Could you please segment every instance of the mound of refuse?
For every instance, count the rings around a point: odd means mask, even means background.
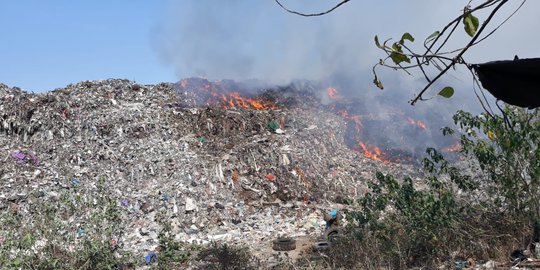
[[[190,95],[178,90],[178,84],[141,85],[130,81],[109,79],[100,81],[85,81],[45,93],[34,94],[0,84],[0,147],[3,157],[0,161],[0,217],[3,229],[0,233],[0,246],[32,234],[35,250],[52,243],[47,233],[55,233],[58,244],[68,251],[75,248],[77,243],[112,224],[108,217],[117,219],[111,234],[111,240],[117,248],[142,257],[157,249],[159,233],[164,224],[168,224],[175,239],[183,242],[203,244],[218,241],[247,245],[255,251],[268,248],[277,237],[319,236],[325,228],[320,209],[345,209],[344,200],[364,193],[366,182],[373,179],[376,171],[398,174],[414,174],[414,169],[407,165],[381,162],[365,158],[362,153],[348,148],[344,141],[347,125],[344,118],[320,106],[265,107],[261,109],[231,108],[209,105],[185,106],[193,103]],[[290,88],[288,92],[272,91],[272,95],[289,95],[286,102],[291,102],[291,92],[298,91]],[[18,250],[15,245],[9,247],[14,257]],[[102,209],[117,209],[110,213]]]

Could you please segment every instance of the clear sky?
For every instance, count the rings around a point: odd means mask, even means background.
[[[373,44],[373,36],[377,34],[382,37],[398,37],[407,30],[420,40],[441,27],[459,13],[468,0],[407,0],[358,0],[350,2],[332,14],[319,18],[302,18],[284,12],[271,0],[85,0],[2,0],[0,6],[0,82],[35,92],[47,91],[84,80],[123,78],[143,83],[156,83],[164,81],[176,81],[184,77],[201,75],[214,79],[230,78],[235,79],[255,78],[275,82],[283,82],[297,78],[315,79],[337,74],[343,77],[360,77],[365,79],[367,85],[371,84],[370,68],[382,55]],[[499,59],[511,59],[516,53],[523,57],[540,57],[537,30],[540,25],[540,1],[529,0],[523,10],[480,48],[466,55],[473,63]],[[329,5],[329,1],[315,0],[282,0],[292,8],[308,11],[315,11]],[[511,13],[510,6],[502,15]]]
[[[148,83],[176,80],[172,69],[160,63],[155,51],[151,47],[151,33],[157,25],[167,6],[166,1],[154,0],[110,0],[81,1],[63,0],[5,0],[0,3],[0,82],[13,86],[18,86],[30,91],[39,91],[50,90],[84,80],[115,78],[123,78]]]

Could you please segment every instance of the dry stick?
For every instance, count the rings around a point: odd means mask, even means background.
[[[351,0],[344,0],[342,1],[332,8],[326,11],[319,13],[314,13],[310,14],[302,13],[292,10],[289,9],[283,6],[279,1],[280,0],[275,0],[275,1],[281,8],[290,13],[306,17],[321,16],[329,13],[336,9],[342,5],[350,1]]]
[[[516,10],[502,22],[489,33],[484,37],[476,42],[474,45],[475,45],[481,42],[486,39],[490,36],[495,32],[503,25],[520,10],[527,0],[523,0],[521,4],[516,8]]]
[[[457,20],[456,21],[454,25],[454,26],[446,38],[441,44],[437,50],[432,54],[437,55],[444,46],[448,41],[455,31],[461,20],[461,18]],[[447,66],[446,63],[438,58],[434,58],[440,61],[445,67]],[[438,67],[438,65],[435,65],[436,63],[434,60],[433,63],[441,72],[442,68]],[[424,53],[424,57],[426,56],[429,51],[430,53],[429,49]],[[436,43],[434,42],[433,42],[432,45]],[[430,60],[429,58],[428,61]]]
[[[428,88],[451,68],[455,66],[456,63],[460,60],[463,55],[474,43],[494,16],[497,11],[505,4],[509,1],[507,0],[503,0],[498,4],[490,14],[477,33],[465,47],[461,51],[448,66],[435,77],[432,81],[427,84],[415,98],[410,101],[410,104],[413,105],[419,100],[420,100],[424,92],[426,92]]]
[[[463,14],[456,18],[446,25],[436,38],[433,41],[429,47],[427,48],[426,53],[431,51],[433,47],[437,42],[444,34],[447,29],[455,23],[462,19],[464,16],[464,14]],[[484,3],[469,11],[469,14],[473,12],[490,6],[496,2],[493,1],[488,1]],[[444,45],[444,41],[443,44],[441,45]]]
[[[444,34],[448,28],[454,25],[450,32],[445,39],[439,46],[433,55],[437,55],[444,46],[448,41],[455,31],[460,22],[465,15],[470,14],[475,11],[489,7],[497,2],[493,0],[489,0],[484,3],[478,6],[459,16],[446,25],[443,29],[435,38],[431,43],[429,47],[424,44],[426,50],[422,58],[427,58],[428,63],[432,57],[428,57],[427,53],[431,53],[433,48],[437,42]],[[434,57],[438,60],[446,67],[447,67],[446,63],[437,57]],[[444,70],[443,69],[435,65],[440,71]],[[437,64],[434,60],[432,64]]]

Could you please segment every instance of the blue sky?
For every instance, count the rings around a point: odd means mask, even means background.
[[[165,1],[121,0],[107,1],[37,0],[18,0],[16,1],[2,1],[0,12],[0,58],[2,63],[0,67],[0,82],[21,87],[29,91],[38,91],[50,90],[84,80],[112,78],[125,78],[142,82],[174,81],[175,77],[170,68],[160,63],[151,45],[151,33],[156,26],[167,5]]]
[[[342,77],[361,78],[364,82],[361,87],[372,87],[370,68],[382,55],[373,44],[373,36],[377,34],[382,37],[398,37],[404,32],[409,31],[420,40],[441,27],[450,19],[456,16],[468,1],[387,0],[383,4],[375,0],[352,1],[328,16],[317,18],[304,18],[291,15],[278,8],[272,0],[108,0],[81,1],[67,0],[4,0],[0,6],[0,82],[35,92],[47,91],[84,80],[123,78],[143,83],[156,83],[164,81],[176,81],[184,77],[200,75],[215,79],[246,79],[255,78],[278,83],[300,78],[317,79],[337,74]],[[466,56],[473,62],[482,62],[499,59],[511,59],[515,53],[523,57],[539,57],[538,36],[527,32],[540,26],[540,17],[536,14],[540,7],[540,1],[529,0],[524,9],[495,35],[477,49]],[[320,10],[329,1],[315,0],[283,0],[292,8],[310,11]],[[413,88],[422,83],[415,78],[406,78],[391,71],[387,76],[397,86]],[[448,80],[461,79],[461,75],[457,74]],[[461,42],[465,36],[456,39]]]

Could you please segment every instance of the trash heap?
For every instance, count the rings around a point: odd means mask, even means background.
[[[111,242],[120,249],[140,257],[157,250],[159,233],[164,224],[169,224],[176,240],[188,243],[204,244],[215,241],[246,245],[254,250],[272,244],[272,240],[282,236],[293,237],[322,234],[325,224],[320,215],[320,209],[341,209],[345,198],[352,198],[364,192],[366,182],[372,179],[377,170],[401,176],[414,174],[413,167],[397,164],[386,164],[364,158],[362,154],[348,149],[344,143],[346,124],[342,118],[320,106],[300,106],[270,110],[225,109],[211,106],[188,107],[190,96],[176,90],[174,84],[140,85],[129,80],[85,81],[46,93],[36,94],[0,84],[0,150],[3,155],[0,161],[0,219],[4,228],[0,234],[0,246],[30,234],[35,238],[33,249],[48,245],[46,232],[57,235],[68,243],[56,243],[70,251],[78,240],[90,237],[110,225],[105,214],[118,218],[118,226],[113,227]],[[49,230],[36,229],[48,223],[47,219],[54,219],[54,227]],[[118,211],[109,213],[103,209],[108,202]],[[55,211],[48,211],[46,205],[55,205]],[[100,226],[91,225],[98,219]],[[14,247],[12,257],[18,251]]]

